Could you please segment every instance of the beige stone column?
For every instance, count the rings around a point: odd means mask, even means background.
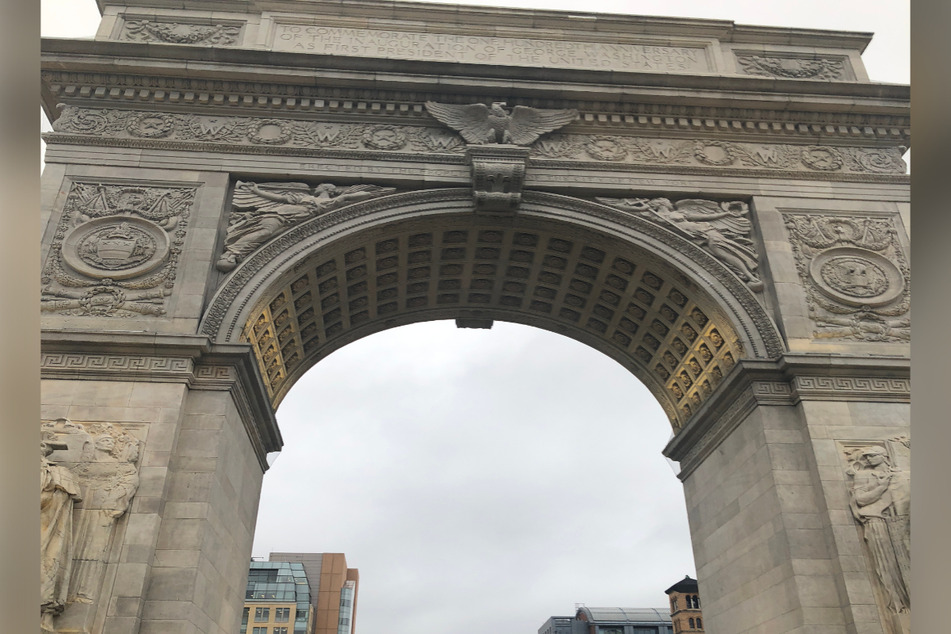
[[[717,634],[797,632],[901,634],[905,618],[889,610],[876,580],[874,562],[863,543],[862,530],[850,510],[849,455],[867,446],[889,446],[907,477],[908,467],[902,442],[908,435],[910,417],[908,361],[824,356],[789,355],[778,362],[741,362],[691,424],[666,447],[665,454],[680,462],[707,631]]]
[[[118,518],[103,559],[104,568],[90,602],[73,601],[55,621],[57,631],[125,633],[177,632],[229,633],[237,631],[243,584],[250,555],[261,484],[268,452],[280,450],[280,435],[253,360],[244,346],[211,346],[205,337],[77,333],[47,333],[43,351],[43,420],[68,419],[71,429],[95,430],[104,424],[133,436],[140,446],[137,463],[138,485],[127,512]]]

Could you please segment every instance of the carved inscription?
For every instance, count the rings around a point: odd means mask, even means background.
[[[41,310],[71,315],[119,316],[164,315],[166,298],[172,292],[190,209],[195,199],[196,187],[158,187],[87,182],[74,182],[71,187],[42,277]]]
[[[469,63],[488,63],[496,65],[524,65],[594,70],[649,72],[711,71],[704,47],[643,44],[616,44],[543,39],[396,31],[377,29],[359,29],[329,26],[278,24],[275,29],[274,49],[318,54]]]
[[[786,223],[796,260],[797,268],[805,290],[810,316],[818,327],[812,334],[817,338],[846,339],[861,341],[910,341],[910,273],[908,261],[897,239],[897,229],[891,219],[815,214],[791,214],[786,216]]]

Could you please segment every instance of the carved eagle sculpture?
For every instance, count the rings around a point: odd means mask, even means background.
[[[489,107],[481,103],[466,105],[445,104],[430,101],[426,103],[426,108],[438,121],[459,132],[466,141],[473,144],[488,144],[493,143],[529,146],[543,134],[559,129],[577,118],[578,112],[574,109],[555,110],[551,109],[539,109],[523,106],[507,109],[505,102],[495,102]]]

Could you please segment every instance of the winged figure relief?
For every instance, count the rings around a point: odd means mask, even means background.
[[[647,214],[652,221],[667,227],[697,243],[712,255],[727,265],[754,291],[761,291],[765,284],[757,277],[758,257],[751,235],[752,224],[748,217],[749,209],[746,204],[738,201],[721,203],[700,199],[687,199],[673,202],[665,198],[648,199],[640,198],[617,199],[613,198],[596,198],[601,203],[630,212]]]
[[[426,107],[430,114],[443,124],[459,132],[464,139],[472,144],[512,144],[522,146],[529,146],[543,134],[559,129],[575,120],[579,112],[574,109],[539,109],[523,106],[507,108],[505,102],[493,102],[490,107],[480,103],[465,105],[447,104],[428,101]]]
[[[216,264],[218,269],[225,272],[232,270],[238,263],[268,240],[292,226],[336,208],[352,203],[393,193],[396,188],[365,184],[359,184],[342,189],[330,183],[322,183],[313,188],[304,183],[258,183],[237,181],[231,203],[233,209],[225,240],[225,251]]]

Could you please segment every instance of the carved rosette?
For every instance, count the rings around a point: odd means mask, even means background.
[[[235,44],[241,30],[241,25],[235,24],[224,24],[206,25],[155,21],[144,19],[127,19],[124,23],[120,39],[129,41],[146,42],[160,42],[178,44],[198,44],[222,46]]]
[[[807,79],[833,81],[847,79],[844,59],[840,57],[809,57],[745,54],[737,54],[737,62],[742,72],[748,75],[763,76],[790,79]]]
[[[839,339],[874,342],[910,341],[910,272],[907,258],[898,240],[898,232],[893,219],[817,214],[788,214],[785,221],[796,260],[797,269],[805,290],[810,316],[817,326],[812,336],[821,339]]]
[[[195,198],[197,187],[158,187],[86,182],[73,182],[42,275],[41,310],[69,315],[124,317],[165,314],[165,298],[172,293],[190,210]]]
[[[514,211],[520,203],[529,153],[529,149],[511,146],[495,145],[472,145],[467,150],[467,159],[471,166],[473,193],[476,209],[480,211],[495,211],[499,212]]]
[[[55,133],[107,139],[122,139],[146,146],[179,147],[183,144],[225,143],[259,148],[264,153],[279,148],[311,150],[342,150],[359,152],[463,154],[467,145],[461,137],[445,129],[426,126],[359,124],[294,120],[290,119],[237,117],[83,108],[66,105],[53,127]],[[657,166],[672,165],[704,169],[759,170],[791,173],[897,175],[906,173],[903,147],[877,148],[823,146],[760,142],[756,143],[705,139],[696,140],[618,135],[588,135],[557,133],[543,135],[530,146],[532,158],[638,166]]]

